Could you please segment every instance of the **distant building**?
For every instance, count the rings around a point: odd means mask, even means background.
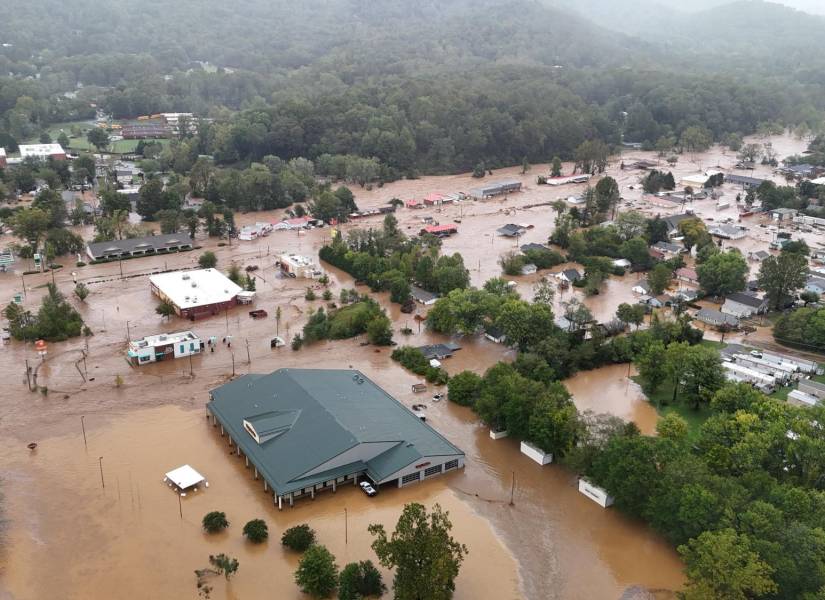
[[[518,237],[522,235],[526,232],[525,228],[519,225],[513,224],[507,224],[495,230],[498,235],[509,237]]]
[[[357,485],[360,479],[369,479],[374,486],[389,485],[400,487],[464,467],[464,453],[424,422],[410,410],[358,371],[348,370],[281,369],[272,373],[244,375],[211,391],[207,408],[214,426],[220,425],[221,435],[227,434],[237,453],[244,456],[264,482],[264,489],[272,494],[274,501],[280,509],[285,502],[292,506],[296,498],[315,497],[316,492],[336,489],[340,485]]]
[[[703,188],[707,183],[710,178],[710,176],[706,174],[694,174],[685,176],[680,180],[680,184],[684,187]]]
[[[757,262],[761,262],[766,259],[772,255],[770,253],[764,250],[760,250],[758,251],[753,251],[749,252],[748,257],[750,259]]]
[[[698,274],[696,270],[688,267],[682,267],[684,268],[677,269],[675,273],[676,278],[681,281],[692,284],[698,284]]]
[[[471,189],[469,193],[470,196],[476,199],[484,199],[513,192],[521,191],[522,183],[517,180],[505,180],[491,183],[482,187]]]
[[[66,155],[65,151],[60,144],[52,143],[54,144],[43,144],[21,145],[19,147],[20,159],[33,158],[40,160],[45,160],[50,158],[56,160],[66,160]]]
[[[238,293],[243,289],[214,268],[201,270],[181,271],[157,274],[150,276],[151,291],[159,298],[170,303],[174,306],[176,314],[183,318],[196,319],[218,314],[222,311],[236,305]]]
[[[423,305],[428,306],[433,304],[439,299],[439,295],[414,285],[410,285],[410,291],[411,295],[415,301]]]
[[[723,224],[717,223],[708,228],[708,232],[712,235],[720,238],[727,239],[736,240],[744,238],[747,230],[743,227],[730,224]]]
[[[807,279],[805,286],[805,291],[815,293],[821,295],[819,296],[825,295],[825,278],[812,276]]]
[[[798,389],[803,392],[819,399],[825,399],[825,384],[811,380],[803,379],[799,381]]]
[[[155,362],[174,359],[200,353],[205,345],[191,330],[173,333],[153,335],[130,341],[127,352],[130,363],[134,366]]]
[[[698,219],[694,214],[683,213],[681,214],[673,215],[662,218],[668,226],[668,236],[673,237],[679,234],[679,225],[685,221]]]
[[[763,179],[733,174],[725,174],[724,181],[727,183],[735,185],[741,185],[743,189],[757,188],[758,187],[767,180]],[[752,170],[753,166],[748,167],[736,167],[739,168],[748,168]]]
[[[173,252],[192,249],[193,245],[192,238],[186,233],[180,232],[172,234],[164,234],[128,239],[88,243],[87,248],[87,255],[93,260],[111,259]]]
[[[582,277],[581,273],[577,270],[573,268],[569,268],[571,269],[566,269],[556,274],[555,277],[560,280],[571,284],[579,281]]]
[[[520,271],[520,275],[528,275],[535,274],[538,269],[536,265],[531,263],[528,263],[523,265]]]
[[[739,319],[735,316],[710,309],[700,309],[695,317],[704,323],[717,327],[724,325],[735,328],[739,328]]]
[[[632,292],[637,294],[644,295],[649,295],[651,290],[650,284],[646,278],[637,282],[631,289]]]
[[[771,211],[770,213],[773,220],[781,222],[786,221],[792,221],[798,213],[797,209],[788,208],[779,208]]]
[[[546,184],[550,186],[558,186],[570,184],[579,184],[588,182],[592,176],[588,173],[575,175],[554,177],[550,177],[546,179]]]
[[[656,256],[660,258],[667,258],[674,257],[686,252],[685,247],[667,242],[659,241],[650,248]]]
[[[458,232],[458,228],[454,225],[446,224],[448,225],[430,225],[420,230],[419,235],[423,236],[427,234],[431,234],[437,237],[448,237]]]
[[[157,124],[142,124],[140,125],[127,125],[122,128],[121,133],[122,137],[127,140],[144,139],[161,139],[171,137],[172,133],[171,128],[165,125]]]
[[[528,243],[520,246],[521,253],[525,253],[529,251],[548,251],[549,249],[545,246],[541,244],[535,243]]]
[[[761,298],[743,293],[734,293],[727,296],[721,310],[723,313],[735,316],[740,319],[747,318],[757,314],[762,314],[767,311],[769,301],[765,298]]]
[[[324,274],[311,258],[304,256],[293,254],[282,254],[279,258],[279,264],[281,271],[292,277],[311,279],[315,279],[320,277]]]

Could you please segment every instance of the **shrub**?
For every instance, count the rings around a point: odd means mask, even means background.
[[[199,257],[198,262],[199,266],[204,269],[209,268],[214,268],[217,264],[217,258],[213,251],[206,251]]]
[[[291,347],[293,351],[299,351],[303,344],[303,339],[300,333],[297,333],[293,338],[291,342]]]
[[[268,539],[268,527],[265,521],[258,519],[253,519],[246,523],[243,529],[243,533],[251,543],[261,543]]]
[[[307,290],[305,296],[305,300],[310,301],[315,301],[317,297],[315,293],[312,289],[313,288],[307,288]]]
[[[304,552],[315,543],[316,536],[314,530],[306,524],[300,524],[286,530],[282,535],[281,541],[283,545],[292,550],[299,552]]]
[[[229,523],[224,512],[216,511],[208,512],[203,518],[202,523],[204,529],[209,533],[216,533],[228,527]]]

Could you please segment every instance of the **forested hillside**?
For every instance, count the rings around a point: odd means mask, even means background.
[[[572,157],[583,141],[598,139],[612,145],[624,140],[675,145],[687,129],[699,130],[701,140],[724,140],[728,134],[748,134],[765,124],[819,126],[825,102],[825,71],[814,68],[823,55],[812,51],[808,61],[801,49],[781,59],[794,62],[791,70],[759,48],[768,35],[749,36],[759,19],[732,38],[718,28],[731,28],[730,20],[697,14],[690,17],[680,36],[706,36],[736,50],[729,54],[765,67],[744,70],[722,56],[710,70],[700,51],[687,50],[677,37],[663,44],[656,34],[634,37],[601,28],[585,18],[530,0],[467,0],[408,2],[393,0],[365,3],[354,0],[313,0],[296,4],[280,0],[246,0],[230,5],[212,0],[126,2],[33,0],[4,15],[0,28],[0,73],[11,73],[0,81],[0,144],[13,149],[18,142],[35,138],[48,124],[93,116],[88,102],[95,102],[119,119],[163,111],[191,111],[216,121],[200,130],[197,152],[212,154],[220,164],[249,163],[268,155],[315,158],[326,153],[376,157],[390,176],[469,169],[481,162],[489,166]],[[825,26],[811,20],[799,36],[783,28],[781,39],[814,49],[825,42]]]

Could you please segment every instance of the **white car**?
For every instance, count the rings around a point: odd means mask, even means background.
[[[363,481],[359,485],[362,491],[367,495],[371,497],[376,495],[378,493],[369,482]]]

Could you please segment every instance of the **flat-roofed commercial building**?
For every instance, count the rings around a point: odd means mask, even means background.
[[[222,311],[237,304],[237,296],[243,289],[215,269],[201,269],[199,270],[170,272],[157,274],[150,276],[151,291],[159,298],[170,303],[174,306],[176,314],[183,318],[196,319],[218,314]]]
[[[389,394],[356,370],[281,369],[269,374],[251,374],[243,376],[213,390],[207,408],[213,424],[229,437],[229,442],[254,470],[255,478],[263,478],[265,491],[271,491],[275,503],[281,508],[285,502],[292,505],[295,499],[310,496],[367,478],[376,486],[389,485],[400,487],[464,466],[464,453]]]

